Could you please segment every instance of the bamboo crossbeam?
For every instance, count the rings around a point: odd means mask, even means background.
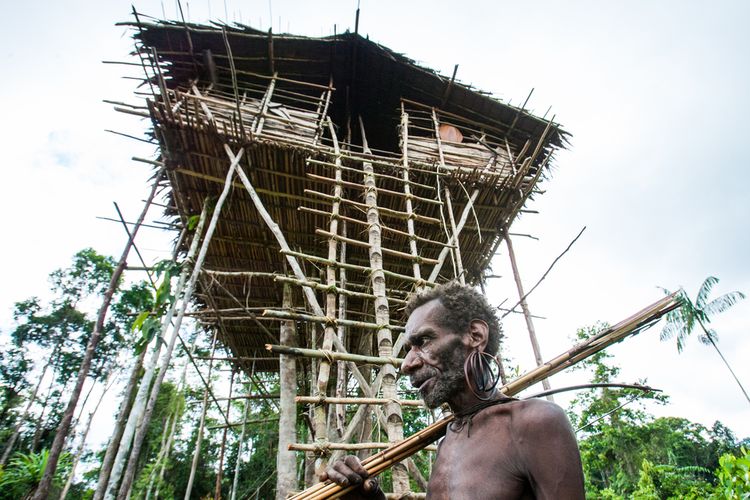
[[[409,219],[409,214],[396,210],[383,207],[378,207],[380,212],[385,215],[388,215],[396,218],[405,219]],[[309,189],[304,189],[305,193],[313,196],[331,201],[335,201],[335,197],[324,193]],[[412,214],[413,219],[435,224],[440,224],[439,220],[434,218],[418,214]],[[368,208],[366,204],[352,200],[342,199],[340,201],[366,210]]]
[[[337,294],[367,299],[374,299],[374,295],[368,293],[351,291],[337,286],[327,286],[314,281],[301,281],[296,279],[283,276],[277,276],[276,281],[308,287],[323,291],[332,291]],[[396,303],[405,304],[407,301],[390,297],[389,296],[389,301]]]
[[[404,331],[404,327],[400,326],[386,324],[382,325],[374,323],[342,319],[338,319],[327,316],[318,316],[271,309],[266,309],[263,313],[264,317],[291,320],[307,321],[312,322],[330,325],[342,325],[370,330],[390,329],[396,331]]]
[[[326,167],[335,167],[334,163],[309,158],[305,161],[310,164],[320,165]],[[377,178],[381,178],[390,179],[399,182],[404,182],[402,178],[382,173],[372,173]],[[408,183],[411,185],[430,190],[435,191],[435,187],[427,184],[423,184],[409,179]],[[350,171],[358,173],[362,173],[361,169],[344,166],[342,164],[341,169],[346,171]]]
[[[408,193],[404,193],[390,190],[383,188],[378,188],[378,194],[387,194],[408,199],[414,199],[426,203],[440,205],[441,201],[434,199],[421,197]],[[328,183],[334,183],[358,189],[364,189],[364,186],[360,183],[345,181],[337,181],[331,178],[314,174],[308,172],[306,175],[312,179]],[[407,180],[407,186],[408,184],[408,178]],[[404,182],[402,179],[400,182]]]
[[[297,396],[294,402],[306,404],[347,404],[370,405],[384,405],[393,401],[388,399],[374,398],[348,397],[326,397],[304,396]],[[405,400],[401,399],[396,401],[400,406],[404,406],[422,408],[426,408],[422,400]]]
[[[288,445],[288,450],[313,452],[317,454],[326,454],[331,450],[339,450],[352,451],[376,449],[387,449],[390,445],[386,442],[374,442],[346,443],[319,442],[315,443],[292,443]],[[427,451],[436,452],[438,447],[434,445],[430,445],[421,449]]]
[[[266,344],[264,348],[276,354],[281,354],[322,359],[327,359],[356,362],[380,365],[390,364],[399,368],[404,359],[395,357],[386,358],[338,352],[339,351],[325,351],[317,349],[296,348],[279,345]]]
[[[416,235],[411,235],[407,232],[403,231],[383,225],[381,221],[381,229],[386,232],[396,234],[419,241],[442,247],[446,246],[453,247],[451,245],[438,241]],[[303,206],[299,206],[298,210],[327,217],[331,217],[331,213],[326,211],[325,211]],[[345,221],[354,223],[365,227],[369,224],[365,221],[342,215],[338,215],[338,218]]]
[[[411,276],[401,274],[385,270],[382,272],[387,276],[403,280],[417,283],[421,285],[433,287],[437,286],[436,282],[429,280],[418,280]],[[281,253],[283,254],[306,259],[312,262],[315,262],[328,265],[330,261],[324,258],[288,250],[282,250]],[[371,273],[372,269],[369,267],[339,262],[331,264],[338,267],[346,269],[359,271],[365,273]]]
[[[435,265],[438,263],[438,260],[419,256],[383,247],[381,247],[381,251],[386,254],[392,255],[403,259],[419,263],[423,263]],[[316,234],[317,234],[345,242],[352,245],[366,248],[370,248],[370,244],[362,241],[332,234],[322,229],[316,229]],[[418,276],[416,279],[420,279]]]
[[[615,325],[584,341],[549,361],[507,384],[500,389],[503,394],[513,396],[541,380],[561,371],[617,342],[652,325],[661,317],[680,306],[675,293],[661,299]],[[363,461],[362,464],[372,478],[394,464],[407,458],[445,434],[448,424],[453,420],[453,416],[448,416],[418,432],[391,447],[380,452]],[[339,498],[357,486],[342,488],[331,480],[317,484],[292,497],[293,500],[318,500]]]

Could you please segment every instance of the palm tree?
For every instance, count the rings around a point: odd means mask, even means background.
[[[717,345],[718,337],[715,331],[707,327],[713,315],[720,313],[730,308],[740,300],[745,298],[744,294],[738,291],[732,291],[708,302],[708,298],[712,289],[719,281],[717,277],[709,276],[700,287],[695,302],[691,301],[684,289],[680,288],[677,297],[682,306],[672,311],[666,317],[667,321],[660,335],[660,339],[664,341],[675,337],[678,351],[682,351],[687,338],[698,325],[703,333],[699,338],[702,343],[713,346],[732,375],[749,403],[750,397]],[[663,289],[667,294],[672,293],[667,290]]]

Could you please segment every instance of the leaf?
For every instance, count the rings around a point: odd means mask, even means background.
[[[200,220],[200,215],[194,215],[190,217],[189,217],[187,221],[187,226],[188,230],[194,230]]]
[[[138,315],[133,323],[132,327],[132,331],[136,331],[141,330],[144,322],[148,317],[150,315],[150,311],[143,311]]]
[[[719,281],[719,279],[713,276],[708,276],[704,281],[700,287],[698,294],[696,298],[695,304],[697,308],[702,309],[705,305],[708,297],[712,289]]]
[[[745,298],[744,294],[738,291],[734,291],[723,295],[713,300],[703,308],[704,312],[708,315],[714,315],[725,311],[741,300]]]

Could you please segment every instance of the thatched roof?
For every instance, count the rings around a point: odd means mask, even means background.
[[[134,23],[141,56],[152,71],[154,98],[149,108],[171,183],[173,212],[183,223],[201,211],[204,199],[220,194],[229,163],[224,145],[246,152],[241,165],[292,249],[312,257],[327,258],[332,203],[341,203],[339,220],[347,222],[346,263],[367,268],[369,263],[363,165],[371,165],[377,178],[378,206],[383,227],[384,267],[389,273],[392,324],[397,324],[399,304],[419,280],[410,279],[416,261],[425,280],[449,240],[450,226],[444,189],[450,189],[454,217],[457,222],[472,192],[478,191],[471,214],[458,240],[467,281],[479,282],[500,242],[503,227],[510,224],[534,190],[555,148],[562,146],[566,135],[558,126],[438,74],[389,49],[352,33],[322,38],[270,34],[244,26],[207,26],[159,21]],[[206,309],[219,308],[220,314],[206,312],[202,319],[219,323],[224,341],[238,357],[256,358],[266,356],[261,346],[278,335],[278,325],[249,315],[281,306],[282,285],[273,277],[290,275],[276,240],[237,180],[219,221],[204,268],[225,274],[206,274],[199,297]],[[347,318],[372,322],[372,303],[366,296],[349,296]],[[368,274],[351,270],[347,279],[351,291],[367,294]],[[437,140],[437,124],[455,127],[464,140]],[[324,279],[314,259],[304,259],[308,279]],[[342,196],[333,196],[336,159],[341,162]],[[449,261],[435,282],[454,278],[455,267]],[[327,116],[331,118],[342,154],[337,155]],[[257,362],[256,370],[276,370],[275,361]],[[361,117],[370,151],[365,151],[358,121]],[[349,347],[357,353],[359,338],[350,334]],[[409,191],[405,195],[404,165],[408,163]],[[414,256],[410,241],[417,241],[419,256]],[[414,221],[414,236],[409,235],[407,220]],[[413,203],[413,213],[407,214],[406,199]],[[250,277],[230,273],[270,273]],[[406,135],[408,146],[404,155],[400,147]],[[302,311],[305,303],[298,297],[296,303]],[[400,131],[405,122],[407,135]]]

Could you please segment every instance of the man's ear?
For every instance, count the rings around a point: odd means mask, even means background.
[[[484,320],[478,319],[474,319],[470,322],[469,333],[469,337],[470,347],[479,349],[480,351],[484,351],[487,345],[489,336],[489,329],[488,325]]]

